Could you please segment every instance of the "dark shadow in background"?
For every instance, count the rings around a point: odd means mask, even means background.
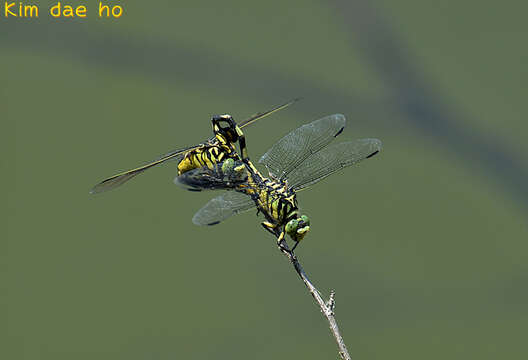
[[[310,80],[252,66],[227,57],[205,51],[201,49],[169,45],[152,39],[88,32],[85,27],[77,24],[58,22],[52,24],[41,21],[0,23],[0,42],[12,48],[17,48],[68,57],[90,65],[111,67],[113,71],[139,73],[170,84],[183,81],[207,88],[218,87],[222,84],[230,84],[228,92],[235,93],[240,97],[248,97],[272,104],[278,100],[273,97],[275,90],[280,89],[280,93],[293,97],[301,95],[318,101],[307,101],[295,111],[311,116],[323,104],[329,108],[353,107],[358,113],[367,114],[382,121],[394,121],[386,115],[393,110],[404,115],[396,118],[406,120],[418,130],[451,149],[468,164],[475,164],[501,183],[503,189],[528,209],[528,173],[519,157],[505,149],[492,138],[467,126],[461,118],[439,100],[412,64],[401,41],[395,37],[394,32],[372,7],[366,2],[346,1],[335,1],[336,7],[350,30],[351,44],[360,48],[365,60],[378,71],[384,84],[389,87],[392,94],[391,99],[376,99],[363,97],[358,94],[352,96],[331,88],[325,89]]]
[[[491,137],[465,125],[469,122],[463,120],[464,115],[458,114],[438,97],[423,76],[419,74],[405,43],[398,38],[395,30],[376,8],[369,1],[361,0],[357,1],[335,0],[336,13],[348,27],[351,46],[360,48],[359,54],[364,57],[364,61],[377,70],[385,86],[389,87],[393,96],[392,103],[412,125],[444,146],[448,146],[469,164],[476,163],[491,176],[499,180],[505,191],[510,192],[514,199],[526,208],[528,207],[528,170],[518,155],[503,148]]]

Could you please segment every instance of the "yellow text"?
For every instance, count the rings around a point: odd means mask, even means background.
[[[10,2],[4,2],[4,15],[6,18],[11,17],[30,17],[30,18],[39,16],[39,9],[37,5],[25,5],[21,2],[17,6],[16,2],[8,3]]]
[[[50,15],[55,18],[62,17],[72,17],[70,18],[76,17],[85,18],[87,10],[85,6],[78,6],[74,7],[70,5],[63,5],[59,2],[50,8]]]
[[[103,17],[105,13],[107,18],[108,17],[113,16],[114,18],[118,18],[122,16],[123,12],[123,8],[121,6],[117,5],[111,7],[107,5],[103,5],[102,2],[99,2],[99,17]]]

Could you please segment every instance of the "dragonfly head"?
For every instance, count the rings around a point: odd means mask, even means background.
[[[295,219],[290,220],[286,225],[285,230],[288,235],[297,243],[301,241],[310,230],[310,221],[307,215],[303,215]]]
[[[237,126],[232,116],[228,114],[222,115],[214,115],[212,118],[213,131],[215,135],[221,142],[228,143],[234,143],[238,141],[239,135],[237,130]]]

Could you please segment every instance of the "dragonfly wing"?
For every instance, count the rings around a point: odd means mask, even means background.
[[[254,122],[265,117],[285,108],[296,102],[300,100],[300,98],[297,98],[285,103],[277,106],[267,111],[259,113],[257,113],[253,115],[249,118],[239,123],[239,127],[242,128],[253,123]]]
[[[214,225],[219,223],[234,215],[250,210],[256,206],[250,196],[233,191],[229,191],[220,196],[216,197],[212,199],[194,215],[192,220],[195,225]]]
[[[340,114],[335,114],[323,118],[302,126],[291,132],[274,144],[272,148],[265,153],[261,158],[259,162],[264,164],[267,168],[271,175],[281,180],[287,178],[289,174],[314,153],[316,153],[325,147],[336,137],[341,133],[345,125],[345,117]]]
[[[113,189],[121,185],[137,175],[145,171],[150,168],[170,160],[176,160],[180,161],[182,158],[184,153],[193,147],[189,147],[184,149],[175,150],[163,155],[152,161],[140,167],[117,174],[100,182],[91,189],[90,193],[93,194],[99,193]]]
[[[181,155],[194,147],[186,147],[188,148],[172,151],[144,165],[134,169],[124,172],[115,175],[102,181],[93,187],[89,193],[94,194],[110,190],[121,185],[137,175],[152,167],[169,160],[176,160],[180,161],[183,156]],[[239,124],[240,127],[244,127],[251,124],[256,121],[285,108],[299,100],[298,98],[291,101],[283,104],[282,104],[264,112],[258,113],[245,120]],[[209,140],[209,142],[214,141],[214,137]]]
[[[371,157],[381,151],[382,145],[380,140],[376,139],[361,139],[353,141],[345,142],[329,146],[322,150],[308,157],[304,162],[294,169],[293,169],[288,177],[288,186],[296,190],[300,190],[318,182],[335,172],[348,166],[354,165],[363,160]]]
[[[248,173],[244,164],[239,161],[233,161],[231,158],[231,161],[222,162],[214,164],[213,168],[203,167],[190,170],[178,176],[174,179],[174,183],[184,187],[191,191],[214,190],[223,189],[227,190],[232,189],[238,185],[247,183]]]

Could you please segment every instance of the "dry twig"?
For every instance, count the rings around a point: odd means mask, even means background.
[[[319,306],[321,311],[329,322],[329,326],[338,346],[341,359],[346,360],[352,360],[347,349],[338,327],[334,312],[335,304],[335,294],[334,290],[331,291],[329,299],[325,302],[318,290],[315,287],[308,278],[294,253],[290,250],[284,238],[279,244],[280,251],[289,259],[290,263],[294,266],[295,270],[300,277]]]

